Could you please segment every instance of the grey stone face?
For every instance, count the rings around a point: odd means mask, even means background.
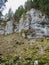
[[[5,30],[5,34],[8,34],[13,33],[13,21],[11,21],[13,20],[9,21],[6,23]]]
[[[49,25],[48,21],[49,21],[48,17],[46,17],[46,15],[42,15],[41,11],[38,10],[32,9],[26,13],[26,19],[22,19],[25,18],[22,16],[19,22],[19,32],[21,32],[22,29],[27,30],[29,29],[29,26],[36,31],[35,32],[36,33],[34,38],[36,37],[36,38],[40,38],[45,36],[49,36],[49,27],[48,27]],[[31,21],[29,20],[29,15],[28,14],[30,14],[31,18],[30,19],[31,19]],[[29,23],[32,23],[29,25]],[[29,36],[31,36],[31,34]],[[29,37],[32,38],[32,37]],[[31,18],[32,18],[32,19]],[[44,23],[44,24],[43,24]],[[47,24],[48,24],[48,25]],[[33,32],[32,33],[33,33]]]
[[[29,30],[29,25],[31,29],[31,31],[29,31],[29,34],[27,35],[27,38],[41,38],[45,36],[49,36],[49,18],[44,15],[42,15],[41,11],[38,10],[32,9],[25,14],[25,19],[24,16],[22,15],[22,17],[20,18],[19,23],[14,23],[14,21],[11,20],[6,22],[6,24],[4,29],[4,33],[3,30],[0,30],[0,34],[5,33],[5,34],[9,34],[14,32],[21,32],[22,30]],[[16,27],[14,27],[14,29],[13,29],[13,24],[15,24]],[[25,37],[24,33],[22,34],[23,37]],[[31,15],[29,16],[29,15]],[[33,31],[33,30],[35,30]],[[30,20],[31,19],[31,20]],[[1,28],[1,27],[0,27]],[[13,31],[14,30],[14,31]],[[35,33],[35,34],[34,33]]]

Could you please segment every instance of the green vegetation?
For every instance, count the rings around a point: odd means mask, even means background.
[[[2,1],[2,0],[0,0],[1,3],[0,3],[0,25],[2,21],[2,16],[3,16],[2,11],[4,10],[5,4],[7,2],[7,0],[4,0]],[[4,2],[3,1],[4,1]],[[3,8],[2,8],[3,7]]]
[[[14,15],[10,7],[10,10],[9,8],[8,15],[7,13],[5,17],[7,17],[7,21],[12,19],[17,22],[19,22],[20,18],[21,18],[22,14],[26,14],[27,11],[33,8],[40,10],[43,14],[46,14],[49,18],[49,0],[27,0],[25,3],[24,8],[21,4],[18,8],[18,10],[17,8],[15,12]],[[2,13],[0,11],[0,16],[2,16]],[[24,15],[24,17],[25,17],[25,16]]]
[[[49,4],[49,0],[33,0],[33,4],[34,8],[36,8],[40,10],[44,13],[49,16],[49,6],[48,8]]]
[[[27,40],[29,39],[23,39],[19,34],[13,33],[15,34],[1,36],[0,41],[0,65],[17,65],[15,64],[20,65],[34,65],[34,61],[37,60],[38,60],[38,64],[41,65],[49,65],[49,38],[37,39],[33,39]],[[3,40],[4,38],[4,42]],[[2,39],[2,43],[1,41]],[[6,40],[6,41],[5,42],[5,40]]]
[[[22,33],[25,33],[26,38],[27,36],[27,35],[33,32],[34,32],[34,30],[25,30],[27,31],[23,30],[21,31],[21,35],[17,33],[15,33],[8,35],[0,35],[0,65],[34,65],[34,61],[37,60],[38,60],[38,64],[41,65],[49,65],[49,38],[37,39],[28,39],[30,40],[26,39],[25,39],[21,37]],[[34,1],[30,0],[29,1],[27,0],[27,2],[26,2],[24,7],[26,8],[23,8],[23,6],[20,6],[16,11],[14,15],[10,15],[12,14],[11,8],[9,11],[8,16],[9,18],[6,20],[9,21],[13,16],[13,20],[18,22],[21,17],[22,13],[24,17],[25,20],[26,18],[25,13],[32,8],[38,9],[42,11],[42,13],[47,15],[49,18],[49,6],[48,8],[49,4],[49,0],[32,0]],[[43,22],[40,24],[45,25],[45,23]],[[31,21],[31,18],[28,19]],[[3,21],[1,20],[0,20],[1,22]],[[7,22],[5,21],[4,21],[5,23]],[[31,24],[30,22],[29,25]],[[0,14],[1,16],[1,12]],[[29,28],[30,29],[30,25]],[[34,35],[33,33],[32,35]]]
[[[49,0],[32,0],[34,1],[30,0],[26,2],[25,9],[29,10],[30,9],[33,8],[41,10],[42,12],[49,16]],[[29,6],[29,9],[28,8]]]
[[[18,22],[21,17],[22,13],[23,15],[24,10],[23,6],[22,6],[18,7],[18,8],[15,13],[13,17],[14,17],[14,20]]]
[[[24,9],[23,6],[20,6],[15,12],[14,16],[14,20],[18,22],[21,17],[21,15],[25,13],[32,8],[34,8],[39,10],[44,14],[46,14],[49,18],[49,0],[32,0],[34,1],[30,0],[28,0],[25,2]]]

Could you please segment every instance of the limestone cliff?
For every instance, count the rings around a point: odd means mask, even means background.
[[[41,13],[41,11],[34,9],[33,9],[29,10],[29,11],[22,15],[19,21],[19,23],[15,23],[15,22],[11,20],[12,21],[7,21],[5,27],[0,26],[0,34],[9,34],[15,32],[21,32],[23,30],[33,30],[30,32],[29,32],[28,36],[31,37],[32,37],[33,32],[34,29],[35,33],[34,36],[35,37],[39,38],[37,37],[49,36],[49,19],[45,14]],[[15,28],[14,25],[13,24],[15,24]],[[14,28],[14,32],[13,30]]]

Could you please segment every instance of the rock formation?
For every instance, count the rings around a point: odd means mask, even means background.
[[[0,34],[9,34],[15,32],[21,32],[23,30],[29,30],[29,35],[28,33],[27,37],[33,38],[37,37],[35,38],[40,38],[45,36],[49,36],[49,19],[45,14],[41,13],[41,11],[34,9],[33,9],[29,10],[29,11],[24,14],[26,15],[23,14],[20,19],[19,22],[20,23],[15,23],[15,22],[11,20],[6,22],[5,28],[4,26],[3,28],[0,24]],[[13,26],[13,22],[14,23],[16,27]],[[33,34],[35,31],[34,37]],[[33,29],[34,31],[33,33]],[[13,27],[14,27],[15,28],[13,28]],[[14,29],[14,32],[13,30]],[[31,31],[30,32],[30,30],[31,30]]]

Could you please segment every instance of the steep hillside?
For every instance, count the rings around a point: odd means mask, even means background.
[[[6,35],[2,36],[1,34],[0,39],[0,65],[17,65],[15,64],[20,65],[35,65],[33,64],[37,61],[39,65],[46,65],[44,64],[48,65],[49,63],[49,38],[37,39],[24,39],[19,35],[21,34],[13,33],[15,34]]]

